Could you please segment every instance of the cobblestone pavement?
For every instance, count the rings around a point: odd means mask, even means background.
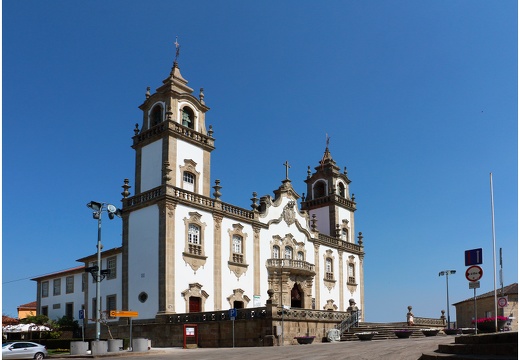
[[[307,345],[292,345],[269,347],[223,348],[203,348],[193,349],[171,348],[154,348],[147,352],[139,353],[125,352],[109,354],[99,357],[123,357],[127,360],[148,358],[153,359],[178,359],[183,360],[187,359],[206,360],[261,360],[282,359],[286,360],[315,359],[324,359],[389,360],[418,360],[423,353],[437,350],[438,344],[445,344],[454,342],[454,336],[439,336],[432,337],[363,341],[352,341],[329,343],[319,343]]]

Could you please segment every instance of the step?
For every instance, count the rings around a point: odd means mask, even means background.
[[[447,354],[432,352],[423,353],[419,359],[420,360],[518,360],[518,356],[504,355],[481,355],[459,354]]]
[[[438,349],[439,353],[458,354],[467,354],[490,355],[507,355],[509,356],[518,354],[518,344],[512,343],[497,343],[493,344],[439,344]]]

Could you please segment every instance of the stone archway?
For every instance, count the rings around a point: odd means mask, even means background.
[[[291,308],[303,308],[304,306],[304,292],[301,288],[301,286],[297,283],[295,283],[291,290]]]

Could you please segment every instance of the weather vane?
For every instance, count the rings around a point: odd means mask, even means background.
[[[178,42],[178,36],[176,36],[176,40],[174,44],[175,44],[176,49],[175,62],[177,62],[177,60],[180,55],[180,44]]]
[[[330,138],[326,132],[326,148],[328,148],[330,140]]]

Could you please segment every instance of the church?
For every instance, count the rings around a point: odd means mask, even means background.
[[[355,303],[361,311],[362,321],[364,308],[363,235],[355,232],[356,201],[350,190],[350,181],[345,167],[340,169],[326,145],[323,154],[316,154],[315,166],[307,170],[305,198],[297,194],[288,175],[289,162],[285,162],[286,175],[279,186],[273,183],[273,196],[252,194],[250,209],[242,208],[222,201],[219,180],[211,181],[211,154],[216,149],[212,126],[206,126],[209,107],[205,104],[203,88],[196,97],[181,73],[176,57],[169,74],[155,91],[147,90],[144,101],[139,107],[143,120],[135,125],[132,147],[135,151],[135,179],[133,184],[125,178],[122,195],[122,247],[103,251],[101,269],[113,269],[102,286],[102,310],[131,310],[139,313],[139,319],[154,319],[165,315],[263,307],[268,300],[284,308],[345,312],[350,304]],[[85,309],[90,325],[95,318],[95,281],[86,281],[89,275],[74,267],[70,274],[62,272],[36,279],[38,283],[38,311],[54,318],[66,309],[67,314],[76,314],[76,309]],[[49,289],[49,281],[56,288],[55,278],[64,278],[73,276],[82,276],[82,294],[68,301],[60,290],[56,299]],[[89,267],[97,265],[95,254],[77,260]],[[65,303],[63,307],[55,307],[57,301]]]

